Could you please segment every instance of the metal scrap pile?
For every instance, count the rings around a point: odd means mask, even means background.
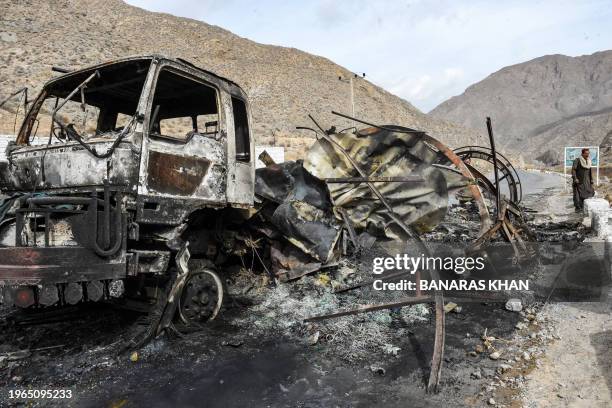
[[[496,154],[490,119],[486,118],[492,148],[470,147],[455,151],[424,132],[397,126],[373,126],[353,133],[336,133],[333,128],[325,132],[311,117],[321,132],[316,132],[319,137],[307,153],[305,160],[280,164],[269,163],[267,167],[257,171],[255,192],[261,201],[259,210],[249,221],[250,228],[267,237],[270,244],[269,256],[275,277],[282,281],[294,279],[335,264],[350,246],[358,252],[363,242],[375,240],[410,240],[420,252],[430,254],[420,237],[430,231],[444,220],[449,206],[449,192],[461,190],[473,203],[479,218],[477,238],[465,251],[481,251],[497,234],[511,243],[517,258],[525,247],[521,233],[526,231],[520,206],[520,181],[512,165],[503,157]],[[362,305],[357,308],[311,317],[304,321],[314,321],[423,303],[433,303],[435,312],[435,335],[428,391],[436,390],[439,383],[444,345],[444,299],[440,289],[428,294],[418,292],[413,296],[381,304]],[[480,159],[493,165],[495,179],[493,183],[473,165],[471,159]],[[510,189],[511,197],[508,201],[501,196],[500,171]],[[491,212],[483,193],[494,199],[495,206]],[[435,268],[428,271],[432,280],[440,279]],[[398,274],[389,274],[381,279],[396,279]],[[363,286],[364,282],[342,289],[347,290]],[[264,268],[262,257],[257,255]],[[521,226],[515,229],[514,222]],[[417,271],[416,280],[421,279]]]
[[[369,128],[359,132],[328,135],[337,143],[332,143],[326,138],[319,139],[311,147],[303,161],[272,164],[257,170],[255,192],[262,202],[258,215],[251,220],[251,226],[271,240],[270,255],[273,273],[282,280],[294,279],[336,263],[342,253],[339,243],[346,239],[354,240],[353,245],[358,246],[358,242],[368,238],[405,240],[409,237],[392,219],[398,217],[419,232],[429,231],[443,219],[447,211],[449,190],[465,187],[468,179],[447,169],[431,166],[437,158],[436,152],[428,146],[417,133]],[[370,180],[392,210],[374,194],[369,186]]]

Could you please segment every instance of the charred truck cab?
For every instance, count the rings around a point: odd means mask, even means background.
[[[191,310],[192,316],[181,315],[182,319],[209,317],[220,308],[220,281],[204,260],[195,268],[190,267],[196,258],[211,259],[216,256],[222,241],[220,223],[239,215],[253,206],[255,168],[249,109],[246,93],[236,84],[182,60],[155,56],[141,56],[122,59],[65,74],[48,82],[31,105],[15,141],[7,150],[8,162],[0,163],[0,189],[5,198],[0,209],[0,291],[4,304],[31,309],[126,297],[151,298],[151,282],[168,282],[168,300],[191,289],[182,311]],[[34,137],[45,142],[33,145]]]

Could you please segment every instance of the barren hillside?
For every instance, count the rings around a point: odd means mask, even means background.
[[[232,79],[241,85],[249,95],[252,103],[255,132],[258,144],[275,144],[287,147],[287,159],[295,158],[312,140],[311,134],[294,130],[297,125],[311,125],[306,114],[311,113],[327,126],[334,125],[343,128],[352,125],[347,121],[331,115],[331,109],[349,113],[349,85],[338,80],[338,75],[349,75],[348,71],[327,59],[294,49],[260,44],[237,36],[221,28],[193,20],[159,13],[154,13],[130,6],[120,1],[67,0],[45,1],[1,0],[2,14],[0,24],[0,100],[24,84],[37,91],[44,81],[52,76],[51,66],[58,65],[73,69],[127,55],[158,53],[186,59],[201,67]],[[355,86],[356,113],[358,117],[378,123],[395,123],[424,130],[454,146],[474,141],[474,134],[454,125],[427,116],[405,101],[364,80],[358,79]],[[14,115],[0,110],[0,133],[12,133]]]
[[[484,117],[491,116],[502,146],[523,153],[527,159],[537,158],[548,152],[547,156],[560,161],[564,145],[604,145],[604,140],[612,134],[612,50],[578,57],[555,55],[545,56],[523,63],[506,67],[471,86],[462,94],[443,102],[430,113],[432,117],[452,121],[460,125],[475,129],[481,134],[485,134]]]

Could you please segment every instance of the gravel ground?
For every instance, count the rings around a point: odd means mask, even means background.
[[[547,305],[540,314],[555,332],[555,336],[547,346],[537,368],[527,376],[527,385],[523,392],[523,403],[526,408],[561,407],[612,407],[612,330],[611,305],[603,303],[557,303]]]

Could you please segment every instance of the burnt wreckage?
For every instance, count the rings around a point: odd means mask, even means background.
[[[151,322],[129,342],[136,347],[162,331],[214,318],[222,307],[224,290],[223,269],[229,263],[239,263],[247,252],[271,278],[285,282],[336,264],[340,257],[380,239],[409,240],[428,252],[418,235],[433,228],[446,216],[450,191],[464,189],[473,198],[481,227],[473,248],[480,248],[498,232],[520,249],[523,239],[515,223],[521,222],[519,178],[511,164],[492,148],[468,147],[454,151],[424,132],[397,126],[381,126],[363,122],[367,128],[349,133],[323,129],[311,116],[317,138],[303,161],[276,164],[266,157],[268,166],[256,172],[248,97],[238,85],[183,60],[154,56],[127,58],[64,74],[48,82],[29,106],[15,142],[7,147],[8,162],[0,162],[0,189],[5,197],[0,203],[0,293],[3,304],[36,311],[84,302],[109,301],[146,311]],[[444,342],[444,317],[442,292],[421,294],[390,304],[373,306],[312,318],[317,319],[424,302],[436,304],[436,334],[429,389],[438,385]],[[470,160],[481,159],[494,164],[495,182],[489,181]],[[512,200],[502,200],[498,186],[506,180]],[[490,211],[482,191],[495,199],[496,211]],[[46,143],[34,145],[31,140],[43,137]]]

